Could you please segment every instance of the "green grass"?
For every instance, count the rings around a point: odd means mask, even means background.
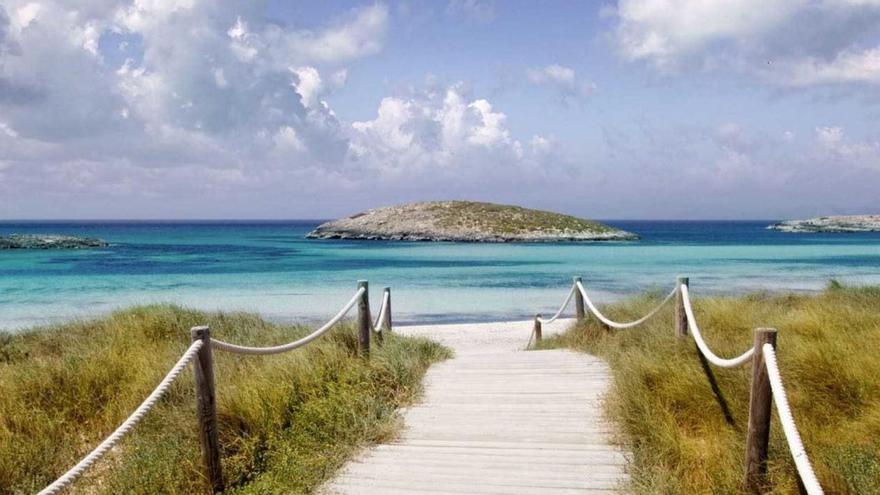
[[[880,494],[880,292],[880,288],[849,288],[833,283],[820,295],[774,295],[761,293],[738,297],[699,298],[694,302],[697,321],[710,347],[723,358],[740,354],[752,344],[753,328],[764,326],[778,327],[778,361],[799,430],[821,483],[828,494]],[[634,329],[606,331],[592,318],[562,335],[542,342],[540,348],[568,347],[602,356],[610,365],[614,380],[605,408],[619,426],[621,442],[633,452],[632,490],[644,494],[741,493],[747,412],[750,366],[734,369],[711,368],[726,407],[711,388],[691,339],[675,339],[671,304],[643,326]],[[770,439],[768,493],[797,494],[795,469],[774,409]],[[660,299],[657,293],[605,307],[610,318],[622,320],[634,319],[646,313]],[[729,408],[729,419],[722,411]]]
[[[209,323],[214,336],[232,342],[260,345],[285,342],[305,334],[307,329],[271,324],[251,314],[207,314],[172,306],[144,306],[117,312],[104,319],[37,329],[19,334],[0,334],[0,494],[35,493],[69,468],[114,429],[146,397],[190,343],[189,327]],[[410,402],[420,392],[420,380],[430,363],[449,357],[447,349],[423,339],[388,336],[383,347],[374,347],[369,361],[356,356],[356,336],[352,326],[343,326],[304,348],[275,356],[242,356],[214,351],[222,463],[229,494],[309,493],[363,445],[388,439],[397,432],[395,409]],[[189,367],[162,400],[121,444],[74,485],[76,493],[206,493],[201,471],[192,371]]]

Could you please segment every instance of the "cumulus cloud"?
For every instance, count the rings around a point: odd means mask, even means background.
[[[565,104],[569,104],[590,96],[596,92],[596,85],[589,81],[584,81],[579,77],[574,69],[557,64],[552,64],[543,67],[531,68],[526,71],[526,77],[530,83],[550,87],[555,91],[560,101]]]
[[[294,29],[266,19],[258,3],[246,1],[188,0],[173,2],[147,0],[43,1],[12,0],[0,7],[0,112],[5,130],[1,135],[7,178],[28,168],[69,163],[74,168],[131,166],[145,168],[253,169],[259,164],[261,171],[249,170],[255,176],[274,168],[338,166],[347,153],[348,139],[344,126],[322,99],[322,95],[346,82],[345,63],[379,52],[383,44],[388,20],[388,8],[381,3],[354,9],[319,29]],[[121,39],[116,45],[121,52],[131,45],[138,49],[125,51],[127,58],[116,63],[120,55],[103,39]],[[227,172],[228,181],[237,176]]]
[[[866,83],[880,83],[879,46],[863,46],[863,40],[876,38],[880,31],[880,2],[873,0],[736,0],[721,2],[706,2],[698,0],[621,0],[605,15],[614,21],[613,37],[622,55],[628,60],[646,62],[663,71],[677,71],[692,67],[711,71],[731,69],[756,76],[775,85],[786,86],[807,86],[857,82]]]
[[[380,167],[396,170],[430,167],[457,168],[466,167],[474,159],[490,153],[502,158],[507,158],[513,166],[522,156],[522,146],[519,141],[512,139],[505,123],[506,115],[498,111],[486,99],[469,99],[461,85],[454,85],[440,91],[430,90],[406,97],[388,97],[382,100],[375,120],[354,122],[351,150],[357,160],[368,160]],[[487,161],[484,166],[493,165]]]

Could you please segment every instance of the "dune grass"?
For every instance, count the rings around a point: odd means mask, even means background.
[[[696,317],[706,340],[716,353],[727,358],[739,354],[751,345],[753,328],[770,325],[778,329],[778,359],[797,424],[820,481],[828,494],[880,494],[880,287],[850,288],[833,283],[820,295],[776,295],[760,293],[737,297],[698,298],[695,302]],[[633,451],[632,488],[635,493],[650,494],[741,493],[750,375],[750,366],[734,369],[711,368],[721,396],[714,394],[691,338],[676,340],[673,327],[672,304],[643,326],[628,330],[605,330],[592,317],[558,337],[542,341],[540,348],[568,347],[605,357],[611,368],[615,382],[605,404],[609,415],[620,427],[620,441]],[[774,409],[771,431],[767,493],[797,494],[796,473]],[[662,296],[651,294],[606,307],[609,317],[621,320],[634,319],[646,313]]]
[[[0,494],[35,493],[69,468],[116,427],[147,395],[190,344],[189,327],[199,324],[210,324],[214,336],[232,342],[260,345],[285,342],[305,334],[307,329],[272,324],[250,314],[209,314],[165,305],[139,307],[117,312],[103,319],[37,329],[18,334],[0,334]],[[389,335],[368,361],[356,356],[357,339],[352,326],[342,326],[306,348],[275,356],[241,356],[215,351],[215,368],[222,461],[228,494],[309,493],[330,475],[360,446],[390,438],[396,431],[395,409],[412,401],[419,391],[421,377],[431,363],[448,357],[450,351],[427,340]],[[206,493],[207,487],[202,477],[195,414],[195,401],[192,371],[188,368],[161,402],[123,442],[75,484],[72,493]]]

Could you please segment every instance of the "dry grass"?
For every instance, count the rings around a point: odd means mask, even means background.
[[[816,296],[755,294],[739,297],[700,298],[695,301],[696,316],[707,342],[720,356],[736,356],[752,344],[752,329],[762,326],[778,327],[778,352],[780,366],[800,432],[822,485],[829,494],[880,494],[880,288],[845,288],[833,282],[826,291]],[[633,453],[632,488],[637,493],[652,494],[741,493],[750,368],[711,370],[721,395],[714,394],[691,339],[677,340],[673,334],[672,304],[639,329],[606,332],[593,318],[557,338],[545,340],[540,347],[566,346],[605,357],[613,370],[614,384],[606,408],[621,427],[621,439]],[[797,494],[796,475],[775,411],[771,429],[768,493]],[[611,318],[626,320],[641,316],[658,301],[658,293],[606,307]]]
[[[117,312],[104,319],[35,330],[15,335],[0,336],[0,494],[34,493],[71,466],[117,426],[153,388],[190,343],[189,327],[209,323],[215,336],[230,341],[260,345],[285,342],[305,333],[307,329],[275,325],[248,314],[207,314],[170,306],[147,306]],[[367,361],[356,356],[356,338],[352,327],[343,327],[305,348],[285,354],[267,357],[230,355],[216,350],[215,360],[222,460],[229,493],[308,493],[336,470],[359,446],[388,438],[396,431],[395,409],[411,401],[420,390],[420,380],[430,363],[448,357],[448,350],[426,340],[391,336]],[[74,486],[77,493],[202,493],[206,488],[201,476],[192,373],[187,370],[133,434]]]

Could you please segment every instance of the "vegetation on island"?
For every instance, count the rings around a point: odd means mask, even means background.
[[[205,313],[173,306],[159,305],[129,308],[95,321],[72,323],[0,336],[0,494],[35,493],[71,467],[118,426],[150,392],[190,344],[190,327],[208,323],[215,337],[237,343],[263,345],[290,341],[309,332],[303,327],[272,324],[250,313]],[[220,441],[227,494],[310,493],[338,468],[361,446],[393,437],[397,428],[396,409],[413,401],[420,391],[420,381],[430,363],[449,357],[446,348],[426,340],[388,334],[382,347],[375,346],[369,360],[357,356],[357,338],[353,326],[344,325],[302,349],[273,356],[243,356],[214,351]],[[207,493],[203,477],[195,409],[193,373],[188,367],[161,401],[122,443],[74,484],[73,493],[142,494],[165,493]]]
[[[13,234],[8,236],[0,236],[0,250],[25,249],[74,249],[104,247],[110,245],[105,241],[95,238],[60,235]]]
[[[880,358],[880,287],[850,288],[833,283],[819,295],[806,295],[757,293],[738,297],[701,298],[694,301],[697,320],[708,344],[721,356],[736,356],[752,345],[753,328],[769,326],[777,327],[779,363],[795,418],[807,451],[826,494],[880,494]],[[733,369],[710,368],[721,396],[714,393],[691,338],[675,339],[672,304],[642,326],[626,330],[606,330],[592,317],[558,337],[543,340],[539,348],[567,347],[598,355],[609,362],[614,379],[606,405],[608,415],[619,425],[621,442],[633,453],[631,489],[640,494],[743,493],[744,454],[748,415],[750,366]],[[767,494],[797,494],[798,490],[793,462],[774,408],[771,429]],[[629,320],[642,316],[659,301],[661,294],[651,294],[602,308],[614,320]]]
[[[438,223],[445,227],[464,226],[478,230],[499,234],[523,234],[539,231],[551,231],[566,232],[590,231],[597,233],[606,233],[614,231],[611,227],[594,221],[547,211],[531,209],[518,206],[469,201],[453,201],[433,204],[428,208],[437,215]]]
[[[594,221],[557,213],[514,206],[472,201],[436,201],[405,204],[374,209],[323,224],[307,235],[311,238],[339,239],[480,242],[536,242],[634,240],[639,236]]]
[[[880,215],[845,215],[841,216],[825,216],[802,220],[788,220],[768,225],[768,229],[794,233],[853,233],[880,232]]]

